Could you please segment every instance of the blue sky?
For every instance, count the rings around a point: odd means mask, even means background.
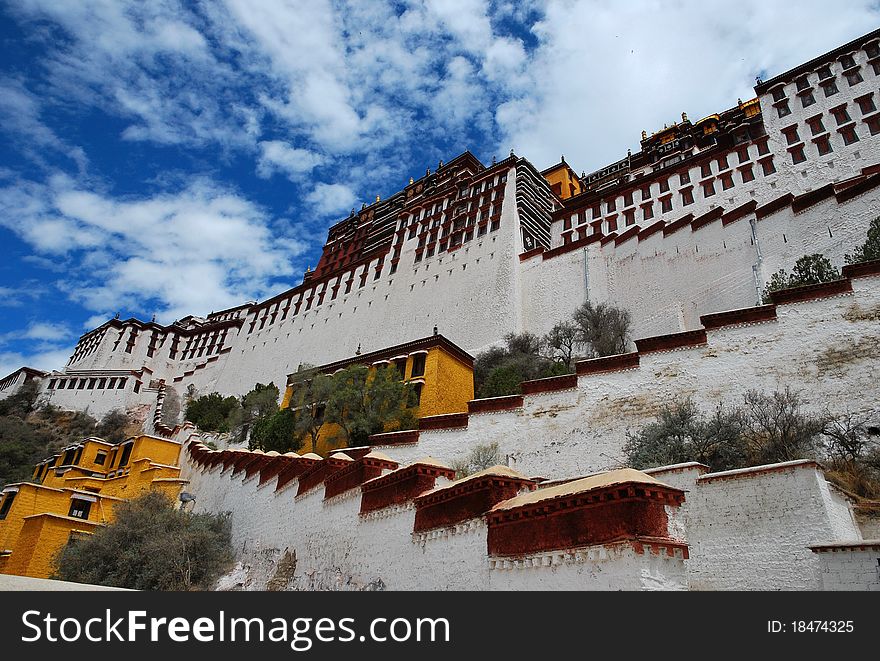
[[[62,368],[79,335],[117,313],[165,322],[262,298],[299,283],[305,267],[316,264],[328,226],[365,202],[399,191],[409,179],[468,148],[485,162],[514,150],[544,169],[562,156],[578,170],[594,170],[638,148],[639,133],[676,121],[684,110],[693,119],[733,106],[737,98],[750,98],[756,74],[776,74],[877,27],[880,17],[876,2],[742,0],[737,3],[634,0],[630,2],[439,0],[322,0],[181,2],[176,0],[16,0],[0,6],[0,376],[25,364],[44,369]]]

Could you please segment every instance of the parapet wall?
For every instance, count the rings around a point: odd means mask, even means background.
[[[808,460],[719,473],[692,463],[639,472],[627,469],[570,480],[535,481],[501,466],[452,483],[453,472],[429,457],[402,467],[366,447],[324,459],[235,450],[210,451],[193,437],[184,452],[183,470],[200,511],[231,512],[238,567],[221,581],[221,589],[240,589],[429,590],[546,589],[621,590],[794,590],[839,589],[861,581],[862,589],[878,589],[880,579],[871,576],[869,559],[880,552],[880,542],[862,540],[848,500],[826,483],[820,466]],[[354,477],[372,466],[382,474],[359,483]],[[827,548],[847,551],[826,555]],[[323,474],[319,482],[308,477]]]
[[[809,548],[820,540],[861,540],[862,536],[847,498],[826,481],[820,466],[814,462],[806,460],[710,474],[707,467],[696,463],[645,471],[656,478],[686,491],[687,498],[679,513],[691,551],[688,566],[691,590],[810,590],[823,589],[820,557]]]
[[[552,507],[581,521],[577,530],[590,532],[589,540],[563,534],[529,536],[544,540],[539,549],[517,550],[504,541],[504,526],[541,524],[515,501],[518,494],[533,493],[538,484],[502,466],[453,483],[451,470],[428,458],[401,468],[375,452],[343,460],[339,452],[325,460],[245,451],[211,451],[194,440],[187,447],[184,470],[199,510],[232,512],[233,538],[240,565],[222,583],[223,588],[264,589],[270,584],[290,589],[478,590],[497,589],[686,589],[687,545],[667,534],[668,511],[679,507],[683,495],[680,489],[631,481],[628,475],[594,490],[553,502]],[[383,466],[382,475],[339,492],[338,483],[371,464]],[[286,482],[281,474],[301,468],[298,476]],[[494,518],[488,515],[507,502],[511,507]],[[307,478],[318,471],[325,475],[319,483]],[[631,516],[633,508],[655,514]]]
[[[577,375],[558,377],[523,384],[523,395],[469,402],[470,413],[457,415],[455,420],[423,418],[418,431],[373,436],[371,443],[401,463],[428,454],[448,463],[464,457],[476,446],[497,442],[508,465],[527,475],[567,477],[624,465],[627,434],[652,421],[663,406],[688,397],[708,413],[720,403],[739,406],[745,393],[752,389],[768,393],[788,387],[798,392],[807,411],[818,413],[873,412],[880,397],[876,375],[880,341],[880,261],[844,269],[845,279],[835,283],[779,292],[774,298],[776,304],[702,316],[699,330],[636,340],[637,352],[577,363]]]

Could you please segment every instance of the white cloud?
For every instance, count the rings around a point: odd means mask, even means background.
[[[87,159],[84,152],[80,147],[72,146],[57,136],[40,118],[41,107],[38,101],[25,87],[20,81],[9,79],[0,79],[0,128],[33,160],[40,163],[45,161],[44,150],[49,149],[64,155],[74,163],[81,174],[85,172],[87,165]]]
[[[61,348],[53,348],[31,352],[6,352],[0,351],[0,379],[24,366],[46,371],[59,370],[66,365],[75,346]]]
[[[262,141],[258,143],[261,153],[257,165],[257,173],[260,177],[267,178],[271,177],[276,171],[284,174],[293,180],[300,179],[302,175],[308,173],[326,160],[319,154],[305,149],[295,148],[280,140]]]
[[[64,324],[45,322],[34,322],[28,326],[23,335],[23,339],[34,340],[39,340],[51,342],[68,339],[72,334],[69,328]]]
[[[44,343],[51,343],[68,339],[72,336],[72,332],[65,323],[43,322],[32,322],[26,327],[21,329],[0,334],[0,346],[16,341],[32,341]]]
[[[699,2],[646,0],[624,3],[606,3],[596,0],[550,1],[533,31],[539,41],[523,71],[529,84],[517,88],[517,94],[497,109],[501,149],[511,146],[541,168],[556,162],[562,152],[573,166],[591,171],[624,156],[628,147],[637,150],[641,130],[654,131],[688,113],[694,119],[732,107],[738,98],[753,97],[754,77],[763,70],[773,75],[808,60],[867,31],[877,21],[878,13],[870,0],[830,4],[821,0],[807,0],[796,5],[769,0],[743,0],[732,15],[728,4],[717,0]]]
[[[318,216],[324,217],[346,211],[355,204],[357,198],[352,189],[343,184],[333,184],[319,183],[314,187],[313,191],[306,196],[306,201]]]
[[[269,226],[273,219],[260,207],[232,191],[199,179],[180,191],[147,197],[118,198],[81,189],[68,178],[54,177],[47,186],[22,181],[0,189],[0,222],[42,253],[64,260],[66,254],[77,255],[64,279],[55,284],[88,309],[99,313],[109,310],[153,310],[163,322],[189,314],[203,314],[275,291],[277,281],[295,272],[291,261],[304,251],[307,243],[295,238],[274,236]]]

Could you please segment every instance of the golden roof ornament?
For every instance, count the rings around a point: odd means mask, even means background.
[[[641,134],[642,138],[643,141],[647,139],[647,131],[643,130]]]
[[[688,122],[688,117],[686,112],[682,112],[681,118],[682,116],[682,122]]]
[[[415,178],[411,177],[409,179],[409,183],[411,186],[414,182],[414,179]]]
[[[376,199],[377,204],[380,200],[381,199],[379,195],[378,196],[377,194]]]

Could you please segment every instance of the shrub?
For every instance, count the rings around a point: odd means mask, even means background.
[[[72,539],[56,556],[54,579],[144,590],[189,590],[210,589],[218,577],[227,570],[233,559],[229,515],[193,514],[177,510],[170,499],[158,492],[150,492],[117,506],[115,521],[87,536]]]
[[[107,413],[98,424],[95,430],[95,434],[99,437],[111,443],[117,443],[125,440],[128,436],[128,428],[132,421],[126,413],[120,410],[116,409]]]
[[[573,312],[573,321],[579,330],[581,342],[586,346],[588,357],[601,357],[625,353],[632,326],[631,316],[628,311],[603,303],[595,305],[588,300]]]
[[[645,468],[694,461],[706,464],[716,471],[720,471],[818,456],[822,446],[821,435],[828,422],[827,417],[811,415],[803,412],[799,394],[788,389],[768,395],[754,390],[745,394],[742,406],[727,410],[719,405],[712,416],[704,415],[690,399],[663,408],[655,421],[628,435],[625,450],[629,464],[637,468]]]
[[[294,412],[290,409],[282,409],[260,418],[253,425],[249,444],[251,449],[257,448],[267,451],[275,451],[281,453],[299,450],[302,445],[302,439],[296,435],[296,418]]]
[[[224,397],[215,392],[188,401],[186,412],[186,419],[205,431],[229,432],[230,428],[230,417],[240,406],[238,399],[234,396]]]
[[[710,466],[715,470],[728,470],[742,467],[747,464],[746,451],[742,417],[739,411],[726,411],[720,405],[711,417],[706,417],[690,398],[663,408],[655,421],[646,425],[635,433],[629,433],[625,451],[630,465],[639,468],[644,468],[696,461]]]
[[[541,338],[531,333],[511,334],[505,336],[506,348],[494,347],[476,357],[474,371],[475,391],[478,397],[494,397],[521,393],[520,383],[526,381],[569,373],[569,367],[563,363],[541,355],[544,344]]]
[[[467,476],[486,469],[501,463],[501,456],[498,443],[494,442],[486,445],[478,445],[473,448],[467,456],[454,462],[451,467],[456,471],[456,479],[460,479]]]

